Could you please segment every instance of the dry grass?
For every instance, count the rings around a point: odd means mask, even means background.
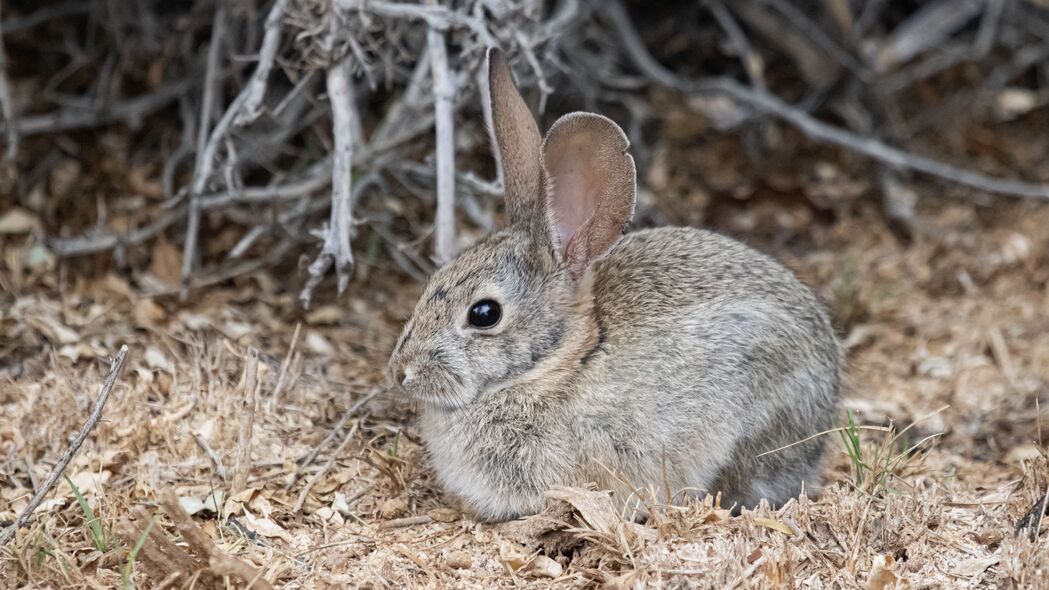
[[[779,253],[839,310],[850,351],[850,389],[846,405],[859,424],[895,430],[857,428],[859,457],[874,470],[859,480],[841,438],[832,433],[826,487],[778,510],[762,507],[734,518],[708,500],[685,508],[659,507],[646,525],[625,524],[597,492],[562,490],[543,516],[499,527],[475,523],[436,488],[412,425],[412,408],[380,394],[341,421],[345,411],[380,385],[386,354],[419,289],[373,279],[367,287],[355,283],[345,302],[298,315],[293,300],[264,275],[235,287],[212,291],[187,307],[141,298],[121,279],[76,280],[48,271],[4,277],[13,292],[0,320],[4,376],[0,378],[0,445],[6,456],[0,488],[0,520],[13,520],[82,422],[114,351],[126,342],[132,353],[103,418],[67,471],[99,521],[94,528],[67,482],[61,482],[28,526],[0,554],[0,587],[120,587],[134,542],[144,538],[128,579],[137,587],[219,584],[214,572],[229,573],[232,587],[245,587],[234,570],[259,571],[275,588],[398,587],[462,588],[599,586],[889,588],[1039,587],[1049,575],[1049,526],[1032,540],[1039,518],[1017,535],[1016,523],[1046,492],[1049,476],[1041,427],[1049,428],[1049,209],[1011,203],[994,211],[937,201],[919,215],[925,230],[912,245],[901,245],[876,217],[861,209],[817,230],[804,254]],[[230,498],[245,398],[244,363],[249,346],[260,349],[258,407],[252,431],[247,489]],[[200,556],[183,543],[185,530],[162,505],[167,492],[174,492],[220,555]],[[8,242],[7,257],[23,246]],[[289,355],[298,322],[302,331]],[[217,562],[232,555],[241,565]]]

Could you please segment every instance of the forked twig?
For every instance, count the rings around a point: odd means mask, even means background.
[[[343,292],[348,284],[353,265],[351,242],[353,230],[352,199],[353,128],[355,124],[356,110],[351,76],[349,58],[345,58],[328,68],[327,75],[327,86],[333,122],[334,150],[332,172],[332,191],[330,221],[320,254],[309,268],[309,277],[300,295],[300,302],[305,309],[309,307],[313,292],[334,263],[336,271],[339,293]]]
[[[261,104],[265,97],[268,79],[273,66],[280,43],[285,11],[289,0],[276,0],[266,18],[264,26],[265,32],[260,50],[258,63],[246,88],[247,95],[240,114],[236,117],[235,122],[238,126],[245,125],[255,120],[261,113]]]

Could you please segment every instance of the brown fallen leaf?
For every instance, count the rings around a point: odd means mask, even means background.
[[[5,213],[0,217],[0,235],[11,235],[26,234],[38,231],[41,227],[39,219],[34,215],[18,207],[14,207]]]
[[[149,271],[159,280],[170,285],[178,285],[181,279],[182,253],[180,249],[165,238],[162,233],[154,244]]]
[[[755,524],[781,532],[789,536],[795,536],[795,531],[788,525],[778,520],[760,517],[755,517],[754,522]]]
[[[535,577],[552,578],[557,578],[561,576],[563,572],[563,567],[556,561],[546,556],[539,554],[528,556],[512,553],[502,557],[502,561],[515,572]]]
[[[865,585],[865,590],[880,590],[903,589],[911,587],[908,581],[899,577],[895,571],[896,563],[892,555],[877,555],[873,561],[873,566]]]

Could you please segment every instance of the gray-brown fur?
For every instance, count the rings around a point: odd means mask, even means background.
[[[537,511],[549,486],[597,483],[628,503],[634,490],[723,494],[725,502],[751,506],[764,497],[775,504],[818,484],[822,446],[820,437],[759,458],[759,454],[793,443],[829,428],[839,399],[841,352],[825,309],[791,272],[770,258],[724,236],[692,228],[664,228],[620,234],[633,211],[634,170],[619,127],[597,115],[577,114],[574,122],[554,125],[576,151],[593,142],[593,154],[579,154],[564,167],[549,163],[550,135],[541,155],[542,169],[511,162],[506,165],[508,210],[533,212],[485,239],[434,274],[389,361],[391,378],[422,404],[421,429],[440,482],[482,517],[499,520]],[[467,324],[468,308],[481,299],[501,302],[504,317],[491,329],[476,329]],[[504,111],[499,142],[511,141],[524,113]],[[525,108],[519,98],[494,96],[507,86],[493,83],[493,102]],[[558,215],[557,208],[565,203],[588,214]],[[545,194],[517,194],[534,186],[547,188]]]

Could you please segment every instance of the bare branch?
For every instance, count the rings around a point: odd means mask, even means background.
[[[352,200],[353,124],[357,116],[348,58],[344,58],[327,70],[327,86],[333,121],[333,133],[335,145],[332,172],[332,203],[329,227],[320,253],[315,261],[309,267],[309,277],[300,295],[300,303],[308,309],[314,290],[334,263],[336,270],[339,294],[344,291],[348,283],[353,265],[351,241],[353,231]]]
[[[289,0],[276,0],[267,16],[264,27],[265,31],[259,54],[258,63],[246,88],[247,95],[241,112],[235,121],[236,125],[242,126],[252,122],[261,114],[261,104],[264,99],[270,73],[272,69],[280,43],[285,11]]]
[[[877,68],[883,71],[895,65],[909,60],[928,48],[942,43],[956,31],[979,13],[984,8],[985,0],[939,0],[925,4],[920,10],[897,27],[885,42],[875,50],[874,59]]]
[[[53,113],[41,115],[21,117],[15,121],[15,129],[20,137],[97,127],[119,122],[125,122],[131,125],[138,125],[143,118],[169,105],[189,90],[195,83],[191,80],[185,80],[165,85],[150,93],[128,100],[104,105],[97,109],[65,108]],[[8,134],[6,121],[3,130]]]
[[[249,587],[261,590],[272,590],[272,585],[262,577],[262,573],[240,559],[224,552],[215,543],[193,520],[191,516],[183,509],[173,489],[169,488],[162,491],[158,497],[161,507],[168,516],[192,551],[201,558],[206,560],[213,573],[220,576],[233,575],[247,583]]]
[[[637,68],[657,83],[687,94],[720,93],[762,113],[774,115],[796,127],[812,139],[840,146],[873,159],[894,168],[919,172],[972,188],[989,192],[1031,198],[1049,199],[1049,185],[995,178],[892,147],[874,138],[857,134],[819,121],[804,111],[789,105],[773,95],[748,88],[733,80],[721,78],[706,78],[696,81],[681,79],[657,62],[648,52],[627,16],[619,0],[611,0],[605,13],[611,20],[624,44],[624,48]]]
[[[383,17],[397,19],[420,20],[425,21],[429,27],[442,31],[455,27],[466,28],[483,37],[488,33],[482,21],[437,4],[423,6],[415,4],[392,2],[385,0],[337,0],[337,5],[343,10],[349,11],[356,10],[364,10]]]
[[[254,423],[258,407],[258,350],[249,346],[244,362],[243,384],[244,388],[241,400],[239,405],[240,421],[239,431],[230,496],[234,496],[246,488],[248,472],[251,464],[251,453]]]
[[[445,264],[455,256],[455,152],[453,106],[455,94],[455,85],[448,68],[447,52],[443,35],[432,27],[427,33],[435,96],[434,106],[436,126],[436,143],[435,150],[437,185],[437,201],[435,226],[435,255],[439,264]],[[429,0],[432,6],[434,0]]]
[[[199,197],[203,191],[211,175],[217,141],[225,131],[231,117],[229,110],[208,140],[217,87],[221,83],[218,76],[220,50],[225,34],[225,6],[221,4],[216,8],[207,58],[204,89],[196,148],[197,158],[191,190],[188,222],[183,254],[180,299],[184,300],[188,297],[190,279],[193,270],[199,229],[200,209]]]
[[[19,135],[15,121],[15,111],[9,82],[7,74],[7,60],[2,28],[0,30],[0,113],[3,117],[5,124],[5,133],[8,146],[4,155],[9,161],[13,162],[17,156],[19,139]],[[0,7],[0,14],[2,14],[2,7]]]

